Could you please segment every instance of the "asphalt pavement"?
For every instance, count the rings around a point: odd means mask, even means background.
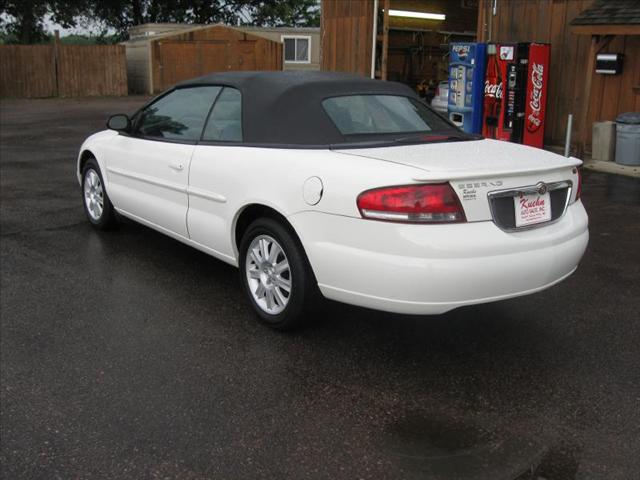
[[[87,135],[102,128],[109,113],[131,112],[144,102],[143,97],[89,99],[3,100],[0,106],[0,381],[0,475],[7,479],[455,479],[636,479],[640,467],[640,180],[586,172],[582,197],[590,217],[591,241],[577,273],[556,287],[527,297],[461,309],[435,317],[398,316],[332,303],[323,306],[319,321],[300,333],[275,333],[257,323],[242,296],[236,269],[131,221],[110,233],[95,232],[85,220],[74,169],[78,147]]]

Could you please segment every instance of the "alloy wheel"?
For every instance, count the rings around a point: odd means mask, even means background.
[[[86,173],[84,179],[84,197],[87,210],[91,218],[95,221],[99,221],[102,215],[104,208],[104,192],[101,180],[99,176],[95,170],[89,169]]]
[[[252,241],[247,252],[245,262],[245,271],[250,291],[256,304],[265,312],[272,315],[276,315],[284,311],[291,297],[292,283],[291,269],[285,253],[281,246],[273,237],[266,235],[258,235]]]

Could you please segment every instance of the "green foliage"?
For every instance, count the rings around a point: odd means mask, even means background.
[[[46,30],[45,19],[66,28],[77,27],[83,20],[94,26],[99,25],[103,32],[94,37],[74,36],[74,42],[103,43],[125,39],[128,27],[145,23],[187,23],[200,24],[223,23],[233,25],[272,26],[319,26],[320,10],[319,0],[50,0],[0,0],[0,43],[41,43],[50,41],[50,35]],[[115,36],[108,34],[115,32]]]
[[[274,26],[319,26],[320,18],[319,0],[105,0],[95,3],[93,10],[94,17],[119,32],[125,32],[130,26],[146,23],[187,23],[200,24],[223,23],[231,25]]]
[[[318,0],[248,0],[245,7],[249,12],[250,21],[246,24],[257,26],[277,26],[300,27],[318,27],[320,24],[320,8]]]
[[[113,44],[117,43],[122,40],[119,35],[92,35],[74,34],[70,34],[72,35],[67,35],[60,38],[60,42],[63,44],[87,45],[104,44]]]
[[[237,5],[242,2],[235,0],[195,0],[191,1],[185,0],[105,0],[94,2],[91,13],[94,19],[115,30],[120,33],[125,33],[130,26],[148,23],[233,23],[237,16]]]
[[[44,17],[48,10],[47,6],[45,2],[35,1],[3,1],[1,11],[3,14],[0,26],[3,34],[3,41],[6,43],[40,43],[46,40],[46,34],[43,24]],[[7,16],[13,17],[14,21],[5,18]]]
[[[101,45],[115,44],[123,40],[122,36],[116,35],[94,35],[73,34],[60,37],[60,44],[79,45]],[[5,44],[18,44],[20,43],[14,35],[0,32],[0,45]],[[54,35],[50,34],[45,34],[38,43],[52,43],[54,39]]]
[[[47,15],[53,23],[59,24],[65,28],[75,27],[77,17],[87,11],[87,0],[55,0],[51,1],[41,0],[0,0],[0,27],[5,41],[13,43],[40,43],[48,41],[48,37],[44,24]]]

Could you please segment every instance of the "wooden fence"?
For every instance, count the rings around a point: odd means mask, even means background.
[[[127,95],[127,81],[125,47],[118,45],[63,45],[56,43],[48,45],[0,45],[0,97],[29,98],[91,96]]]

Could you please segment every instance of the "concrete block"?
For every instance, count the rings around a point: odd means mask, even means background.
[[[615,158],[616,132],[616,123],[611,121],[606,121],[602,122],[594,122],[593,126],[592,145],[592,159],[599,161],[609,161],[613,162]]]

